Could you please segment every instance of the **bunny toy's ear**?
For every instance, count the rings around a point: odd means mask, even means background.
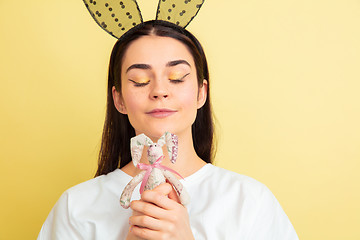
[[[166,132],[158,139],[157,143],[161,148],[166,142],[165,143]]]
[[[167,147],[167,152],[168,150],[169,157],[172,163],[175,163],[177,158],[178,152],[178,137],[174,134],[167,132],[165,134],[165,140]]]
[[[149,146],[152,142],[150,138],[148,138],[145,134],[141,134],[131,138],[130,142],[131,154],[133,163],[135,166],[136,167],[140,161],[142,154],[144,146],[145,145]]]

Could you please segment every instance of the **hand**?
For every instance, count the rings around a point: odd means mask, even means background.
[[[136,200],[131,202],[130,206],[133,211],[133,215],[129,218],[130,226],[129,234],[127,239],[145,239],[149,240],[174,239],[189,240],[194,238],[191,231],[187,209],[181,204],[175,191],[169,183],[164,183],[152,190],[144,191],[140,200]]]

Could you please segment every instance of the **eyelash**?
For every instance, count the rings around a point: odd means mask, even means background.
[[[186,74],[182,77],[179,79],[169,79],[170,81],[171,82],[175,84],[177,84],[185,81],[183,79],[191,73],[188,73]],[[145,83],[139,83],[133,80],[129,79],[132,83],[133,81],[134,86],[137,87],[142,87],[148,85],[150,81],[149,81]]]
[[[182,80],[182,78],[180,79],[169,79],[170,81],[171,82],[175,84],[177,84],[185,81]]]
[[[134,85],[135,87],[139,87],[146,86],[150,81],[143,83],[139,83],[133,80],[129,79]]]
[[[191,73],[188,73],[186,74],[182,77],[179,79],[168,79],[173,83],[177,84],[183,82],[185,81],[183,79]]]

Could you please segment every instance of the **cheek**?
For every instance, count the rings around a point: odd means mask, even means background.
[[[135,97],[133,94],[129,93],[128,93],[122,97],[124,97],[124,105],[130,123],[136,130],[139,126],[139,112],[141,112],[142,106],[141,101],[139,101],[139,97]]]
[[[180,99],[181,99],[184,106],[185,107],[190,109],[194,108],[197,109],[197,102],[198,96],[197,85],[193,86],[190,86],[185,89],[182,92],[181,90],[181,95],[179,95]]]
[[[140,107],[143,105],[143,101],[141,100],[142,94],[134,92],[135,91],[129,91],[125,89],[124,88],[123,94],[123,98],[125,107],[128,111],[128,114],[131,114],[132,111],[136,111]]]

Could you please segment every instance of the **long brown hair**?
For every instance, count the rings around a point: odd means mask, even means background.
[[[124,54],[131,42],[143,36],[149,35],[166,37],[170,37],[179,40],[188,48],[194,59],[197,73],[198,85],[202,86],[204,78],[208,81],[208,87],[206,103],[197,111],[197,115],[192,127],[192,133],[194,148],[198,156],[207,163],[212,163],[215,154],[213,116],[210,101],[210,91],[209,74],[207,62],[202,46],[196,38],[187,30],[169,22],[157,20],[151,20],[138,25],[127,32],[117,41],[113,48],[110,60],[108,76],[107,103],[106,119],[105,120],[99,157],[98,168],[96,176],[106,174],[118,168],[122,168],[131,161],[130,144],[130,139],[135,136],[135,130],[131,125],[127,116],[118,112],[114,105],[112,94],[112,88],[114,85],[118,92],[121,92],[121,69],[122,59]]]

